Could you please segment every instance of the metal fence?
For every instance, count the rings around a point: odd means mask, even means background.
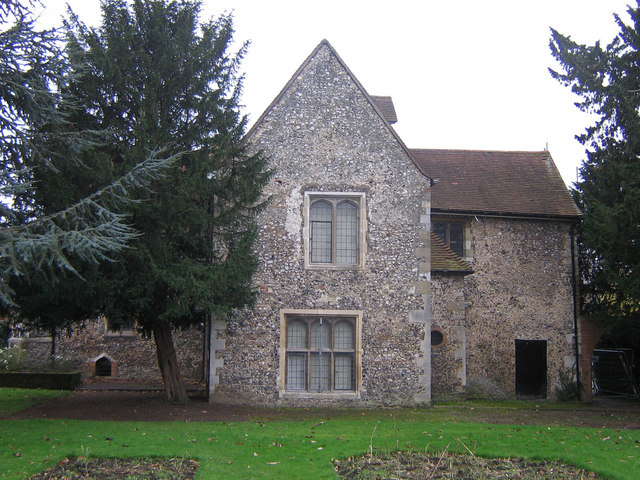
[[[593,393],[600,396],[635,398],[639,397],[639,391],[636,379],[636,369],[633,349],[623,348],[618,349],[594,349],[592,360]]]

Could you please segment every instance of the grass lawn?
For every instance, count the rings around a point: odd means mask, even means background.
[[[46,420],[3,420],[0,424],[0,479],[22,479],[41,471],[68,456],[101,457],[167,457],[196,459],[201,464],[197,474],[198,479],[223,478],[295,478],[336,479],[330,459],[395,450],[465,453],[488,457],[522,457],[532,459],[555,459],[591,470],[607,478],[616,479],[636,479],[640,470],[640,431],[534,425],[513,425],[442,421],[435,410],[432,418],[429,411],[413,415],[407,410],[371,411],[354,409],[351,414],[342,414],[339,418],[295,421],[233,422],[167,422],[161,423]]]

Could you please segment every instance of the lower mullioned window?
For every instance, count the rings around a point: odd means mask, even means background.
[[[358,316],[342,315],[285,315],[284,341],[285,349],[284,384],[285,390],[289,392],[327,393],[334,392],[355,392],[357,388],[358,357],[357,353],[358,333]]]

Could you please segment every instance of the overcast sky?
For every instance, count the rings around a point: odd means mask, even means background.
[[[204,0],[203,19],[234,11],[237,41],[251,40],[251,47],[243,64],[246,75],[243,103],[251,122],[257,119],[312,50],[324,39],[328,40],[371,95],[392,95],[398,116],[395,128],[409,148],[446,148],[496,150],[542,150],[548,147],[566,183],[575,182],[577,169],[584,158],[584,148],[574,139],[590,121],[573,106],[575,99],[569,91],[551,78],[547,69],[555,65],[548,46],[551,27],[581,43],[609,42],[618,31],[613,18],[614,11],[626,19],[627,0],[540,0],[533,2],[518,0],[469,0],[445,1],[420,0],[370,1],[350,0],[313,2],[300,0]],[[67,2],[86,24],[98,26],[100,21],[99,0],[41,0],[46,8],[40,18],[49,25],[58,22]]]

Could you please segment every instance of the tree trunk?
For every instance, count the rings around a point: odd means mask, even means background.
[[[209,383],[210,359],[211,335],[212,321],[210,317],[205,323],[203,343],[203,359],[202,376],[202,380],[205,382],[207,395],[209,391]]]
[[[52,368],[55,366],[56,346],[56,338],[57,330],[55,327],[51,327],[50,332],[51,337],[50,356],[50,364]]]
[[[153,332],[155,341],[159,366],[161,370],[166,393],[166,397],[168,401],[179,403],[188,403],[188,397],[185,386],[182,381],[176,353],[173,342],[171,328],[169,324],[165,322],[154,322]]]

